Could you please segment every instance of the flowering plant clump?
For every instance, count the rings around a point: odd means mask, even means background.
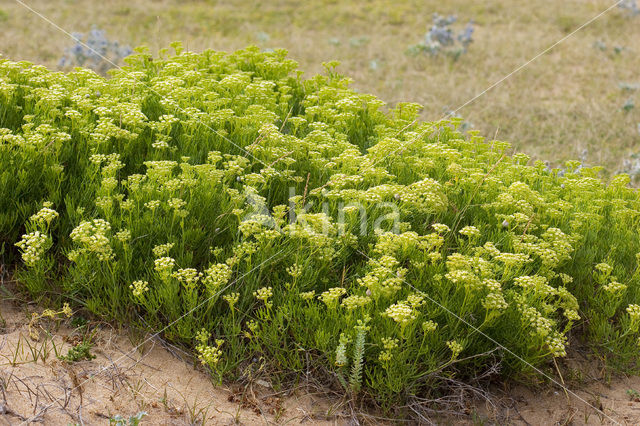
[[[208,342],[212,334],[203,328],[195,335],[197,343],[195,348],[199,359],[203,365],[208,367],[219,375],[219,367],[218,365],[223,355],[221,348],[225,341],[221,339],[216,339],[215,346],[208,345]]]
[[[18,280],[33,297],[64,298],[102,318],[126,322],[140,321],[191,348],[218,378],[238,376],[253,357],[260,357],[288,378],[311,364],[332,371],[347,393],[361,392],[387,404],[415,395],[428,400],[446,377],[467,377],[486,370],[486,363],[500,361],[502,374],[530,374],[571,350],[570,343],[581,339],[603,358],[627,367],[637,362],[640,321],[640,199],[627,174],[603,179],[600,168],[569,161],[562,173],[513,150],[508,142],[484,139],[478,132],[464,129],[458,117],[428,123],[417,119],[421,106],[404,102],[391,109],[374,96],[350,90],[350,80],[336,72],[334,62],[325,64],[328,73],[305,79],[283,49],[265,52],[253,47],[235,52],[186,52],[178,42],[155,59],[142,48],[106,79],[85,68],[62,74],[28,62],[0,61],[0,242],[18,267]],[[224,336],[225,342],[209,343],[210,336]],[[494,352],[496,344],[509,349]]]
[[[262,301],[265,306],[265,307],[269,308],[272,306],[272,302],[269,301],[269,299],[273,294],[272,288],[270,287],[263,287],[254,292],[254,296],[258,299]]]
[[[21,241],[15,244],[15,245],[21,249],[22,253],[22,259],[27,266],[34,266],[41,260],[44,253],[51,245],[50,239],[39,231],[35,231],[31,233],[23,235]]]
[[[148,282],[140,280],[137,280],[132,283],[129,287],[132,291],[133,296],[136,298],[141,299],[145,292],[149,291]]]

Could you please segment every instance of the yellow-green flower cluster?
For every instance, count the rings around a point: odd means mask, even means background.
[[[48,202],[45,202],[42,209],[35,214],[30,217],[30,221],[40,226],[49,226],[52,221],[60,215],[56,211],[51,209],[52,203]]]
[[[450,229],[447,225],[439,223],[434,223],[432,226],[435,231],[439,234],[443,234],[450,231]]]
[[[640,321],[640,305],[634,304],[630,304],[626,309],[626,310],[630,317],[633,322],[635,322]]]
[[[301,276],[303,272],[303,268],[299,265],[296,263],[286,269],[287,273],[295,279]]]
[[[216,340],[216,346],[211,346],[207,344],[208,341],[211,336],[206,330],[202,329],[196,336],[196,340],[199,342],[195,349],[202,364],[207,366],[212,369],[215,370],[222,356],[222,352],[221,347],[224,342],[223,340]]]
[[[458,358],[459,354],[463,351],[463,347],[460,343],[455,340],[451,340],[446,342],[447,347],[450,349],[451,353],[451,358],[454,359]]]
[[[85,253],[95,256],[102,261],[106,261],[111,260],[114,256],[107,233],[111,230],[110,224],[106,221],[102,219],[95,219],[91,221],[84,221],[71,232],[71,237],[74,242],[80,244],[81,248],[74,251],[74,255],[69,257],[75,257],[80,254]]]
[[[31,233],[23,235],[21,241],[15,244],[17,247],[21,249],[22,254],[22,258],[26,265],[33,267],[39,262],[50,244],[49,237],[39,231],[35,231]]]
[[[548,348],[551,353],[554,357],[566,357],[566,337],[556,332],[553,333],[553,334],[547,337],[545,341]]]
[[[368,289],[375,300],[381,297],[389,297],[395,294],[402,286],[407,270],[399,267],[399,262],[392,256],[386,255],[378,259],[370,259],[369,264],[371,270],[367,275],[357,280],[358,284]]]
[[[505,265],[505,268],[512,268],[517,270],[521,268],[526,264],[532,262],[530,256],[524,253],[509,253],[503,252],[495,255],[495,259],[501,262]]]
[[[161,258],[159,257],[167,256],[172,248],[174,247],[174,243],[165,243],[167,244],[157,245],[153,248],[153,253],[156,258]]]
[[[543,267],[551,269],[557,267],[563,262],[569,259],[573,251],[572,238],[567,235],[557,228],[548,228],[540,238],[532,234],[526,234],[522,236],[517,236],[513,233],[511,241],[516,252],[536,256],[541,260]]]
[[[152,200],[145,203],[145,207],[146,207],[151,210],[155,210],[160,206],[161,202],[158,200]]]
[[[131,233],[129,230],[123,229],[125,230],[118,231],[115,235],[116,239],[119,241],[124,244],[128,243],[131,239]]]
[[[507,308],[508,304],[505,299],[503,295],[501,286],[499,282],[495,280],[491,279],[485,279],[483,283],[488,291],[488,293],[482,301],[482,305],[488,310],[494,310],[501,311]]]
[[[547,337],[552,331],[553,323],[550,319],[546,318],[535,308],[531,306],[526,306],[521,309],[523,322],[528,325],[531,329],[531,336]]]
[[[518,277],[513,281],[516,285],[521,287],[528,291],[530,291],[543,296],[550,296],[556,294],[556,289],[548,284],[548,281],[546,277],[536,275],[534,276],[522,276]]]
[[[311,290],[312,291],[302,292],[299,294],[300,298],[306,301],[312,301],[315,296],[315,291]]]
[[[188,211],[184,208],[187,204],[183,199],[179,198],[173,198],[167,201],[167,203],[168,207],[174,210],[176,215],[183,218],[187,216],[188,215]]]
[[[371,302],[371,298],[367,296],[353,295],[343,298],[341,305],[349,311],[351,311],[365,306]]]
[[[445,209],[447,205],[447,198],[441,184],[437,181],[431,178],[426,178],[422,180],[409,185],[399,194],[399,199],[414,209],[424,213],[437,213]]]
[[[437,323],[431,320],[427,320],[422,323],[422,327],[423,331],[425,334],[434,332],[437,329],[438,325]]]
[[[604,291],[613,295],[619,295],[624,292],[627,288],[628,287],[624,284],[620,283],[616,281],[611,281],[611,282],[603,286]]]
[[[149,292],[149,284],[147,281],[137,280],[132,283],[129,287],[132,291],[133,296],[138,299],[140,299],[148,290]]]
[[[385,350],[381,351],[378,357],[379,361],[383,363],[389,363],[393,358],[393,351],[397,348],[399,344],[399,340],[394,338],[388,338],[384,337],[386,338],[382,338],[382,345]]]
[[[397,323],[403,328],[413,322],[418,316],[418,312],[411,306],[405,302],[401,302],[392,305],[387,308],[382,315],[390,318]]]
[[[346,293],[346,289],[339,287],[334,287],[320,294],[318,297],[327,307],[333,309],[337,307],[340,298]]]
[[[236,305],[239,300],[240,295],[236,291],[231,293],[223,296],[223,298],[228,304],[231,310],[233,310],[235,305]]]
[[[273,291],[272,287],[262,287],[253,293],[254,297],[258,298],[257,299],[262,301],[267,309],[271,308],[272,304],[269,299],[273,296]]]
[[[173,271],[175,264],[175,259],[168,257],[162,257],[154,260],[154,267],[155,271],[159,274],[162,279],[168,279],[171,275]]]
[[[207,289],[210,296],[214,295],[221,287],[227,284],[230,279],[232,275],[232,270],[230,266],[224,263],[217,263],[211,265],[204,273],[203,283]]]
[[[61,310],[57,311],[50,309],[44,309],[41,314],[36,313],[32,313],[32,318],[29,324],[29,332],[31,336],[36,340],[38,336],[38,332],[32,329],[37,324],[39,319],[44,318],[49,318],[53,320],[57,320],[59,315],[63,315],[68,318],[72,316],[73,312],[69,304],[65,302]]]
[[[189,289],[193,289],[201,278],[203,274],[192,268],[185,268],[183,269],[179,269],[175,272],[173,272],[171,276],[179,281],[183,284],[185,288]]]
[[[595,270],[604,275],[604,276],[608,276],[612,273],[613,269],[613,267],[607,263],[603,262],[601,262],[595,266]]]
[[[476,291],[482,289],[482,282],[472,271],[460,269],[456,269],[449,272],[445,275],[447,279],[456,284],[463,286],[471,291]]]
[[[472,239],[480,237],[481,233],[480,232],[475,226],[464,226],[459,232],[460,234]]]

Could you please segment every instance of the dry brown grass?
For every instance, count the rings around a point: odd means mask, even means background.
[[[254,43],[267,47],[285,47],[308,73],[322,72],[322,61],[340,59],[342,72],[353,77],[355,89],[375,94],[391,104],[401,101],[413,101],[425,105],[424,118],[435,120],[441,118],[445,111],[456,108],[612,4],[615,0],[454,0],[446,2],[430,0],[311,1],[275,0],[268,2],[228,0],[215,1],[129,0],[25,0],[29,5],[68,31],[87,31],[94,25],[107,31],[110,36],[132,45],[146,44],[154,51],[180,39],[191,50],[210,48],[229,51]],[[486,135],[513,142],[516,148],[553,163],[579,156],[586,148],[588,164],[605,164],[613,172],[620,168],[622,159],[639,149],[640,93],[625,93],[617,86],[621,82],[640,83],[640,17],[629,18],[616,8],[459,112]],[[4,0],[0,7],[8,16],[0,33],[0,52],[10,59],[25,59],[55,67],[63,48],[71,43],[68,37],[16,2]],[[408,46],[419,41],[430,25],[432,12],[457,14],[462,22],[472,18],[478,23],[474,42],[468,53],[455,62],[448,58],[410,57],[404,53]],[[621,108],[629,96],[635,96],[639,106],[627,114]],[[368,37],[369,42],[359,47],[350,46],[350,38]],[[610,48],[606,53],[592,46],[599,38]],[[260,42],[256,35],[259,31],[270,35],[269,41]],[[612,46],[625,46],[623,53],[613,54]],[[372,59],[379,64],[378,70],[369,69]],[[332,38],[340,40],[338,47],[328,41]]]

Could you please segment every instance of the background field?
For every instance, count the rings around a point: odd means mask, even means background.
[[[311,1],[194,1],[144,0],[136,1],[28,0],[27,4],[67,31],[87,32],[94,26],[106,30],[109,37],[134,46],[145,44],[155,52],[175,40],[181,40],[189,49],[198,51],[208,48],[229,51],[254,43],[264,48],[285,47],[309,74],[322,72],[322,61],[341,60],[340,70],[354,79],[353,86],[360,91],[374,93],[391,105],[400,101],[414,101],[425,106],[423,117],[432,121],[457,108],[515,69],[613,4],[614,0],[532,0],[454,0],[446,2],[429,0]],[[640,16],[634,17],[615,8],[472,103],[458,113],[485,135],[512,142],[516,148],[556,165],[569,158],[581,158],[591,165],[604,164],[610,172],[625,169],[624,160],[640,150],[640,102],[638,90],[620,88],[621,83],[637,87],[640,83]],[[64,49],[73,43],[70,38],[15,1],[1,0],[0,5],[0,53],[13,60],[29,60],[55,68]],[[429,27],[434,12],[459,15],[459,26],[472,18],[476,23],[475,41],[458,62],[446,57],[410,56],[405,54],[407,47],[421,41]],[[635,100],[639,107],[629,107]]]

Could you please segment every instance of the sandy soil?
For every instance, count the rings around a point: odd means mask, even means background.
[[[57,359],[54,348],[60,353],[66,355],[70,347],[81,339],[76,330],[62,326],[54,331],[55,324],[43,320],[37,328],[40,335],[37,341],[30,336],[28,324],[30,318],[27,312],[2,301],[0,309],[4,325],[0,330],[0,425],[25,424],[29,422],[51,425],[84,424],[106,424],[118,414],[127,419],[142,411],[147,412],[140,424],[281,424],[285,423],[318,425],[343,423],[335,406],[325,398],[303,393],[285,396],[272,390],[267,382],[257,381],[255,386],[234,390],[214,385],[207,374],[182,359],[176,348],[164,347],[156,340],[145,345],[142,351],[133,349],[140,343],[133,343],[126,332],[102,328],[96,334],[91,352],[97,358],[70,363]]]
[[[477,404],[472,415],[476,420],[470,424],[491,424],[495,422],[502,424],[525,425],[636,425],[640,424],[640,394],[633,396],[629,395],[628,390],[640,390],[640,377],[615,377],[608,383],[602,380],[583,378],[581,384],[567,383],[567,393],[561,388],[550,388],[534,389],[520,385],[510,389],[494,390],[494,395],[503,395],[503,398],[496,397],[494,401],[499,403],[501,409],[497,409],[489,404]]]
[[[39,333],[38,341],[30,336],[29,321],[31,312],[3,300],[0,305],[0,425],[39,423],[50,425],[85,424],[106,424],[118,414],[126,419],[143,411],[147,413],[140,424],[305,424],[314,425],[355,423],[356,417],[350,416],[344,402],[301,390],[288,394],[275,392],[266,381],[256,380],[252,386],[215,386],[205,372],[198,369],[178,349],[164,344],[158,339],[150,341],[139,350],[133,349],[145,339],[133,340],[129,331],[100,327],[92,340],[95,344],[91,351],[95,359],[70,363],[57,359],[56,352],[66,355],[70,347],[82,338],[77,330],[46,320],[31,329]],[[433,423],[444,424],[591,425],[608,424],[640,425],[640,394],[629,395],[628,390],[640,391],[640,377],[614,378],[608,382],[598,379],[599,372],[582,369],[580,382],[574,381],[568,386],[575,394],[547,386],[537,390],[529,387],[506,385],[492,390],[492,402],[469,401],[466,418],[440,417]],[[358,418],[365,424],[380,424],[380,417],[363,415]]]

